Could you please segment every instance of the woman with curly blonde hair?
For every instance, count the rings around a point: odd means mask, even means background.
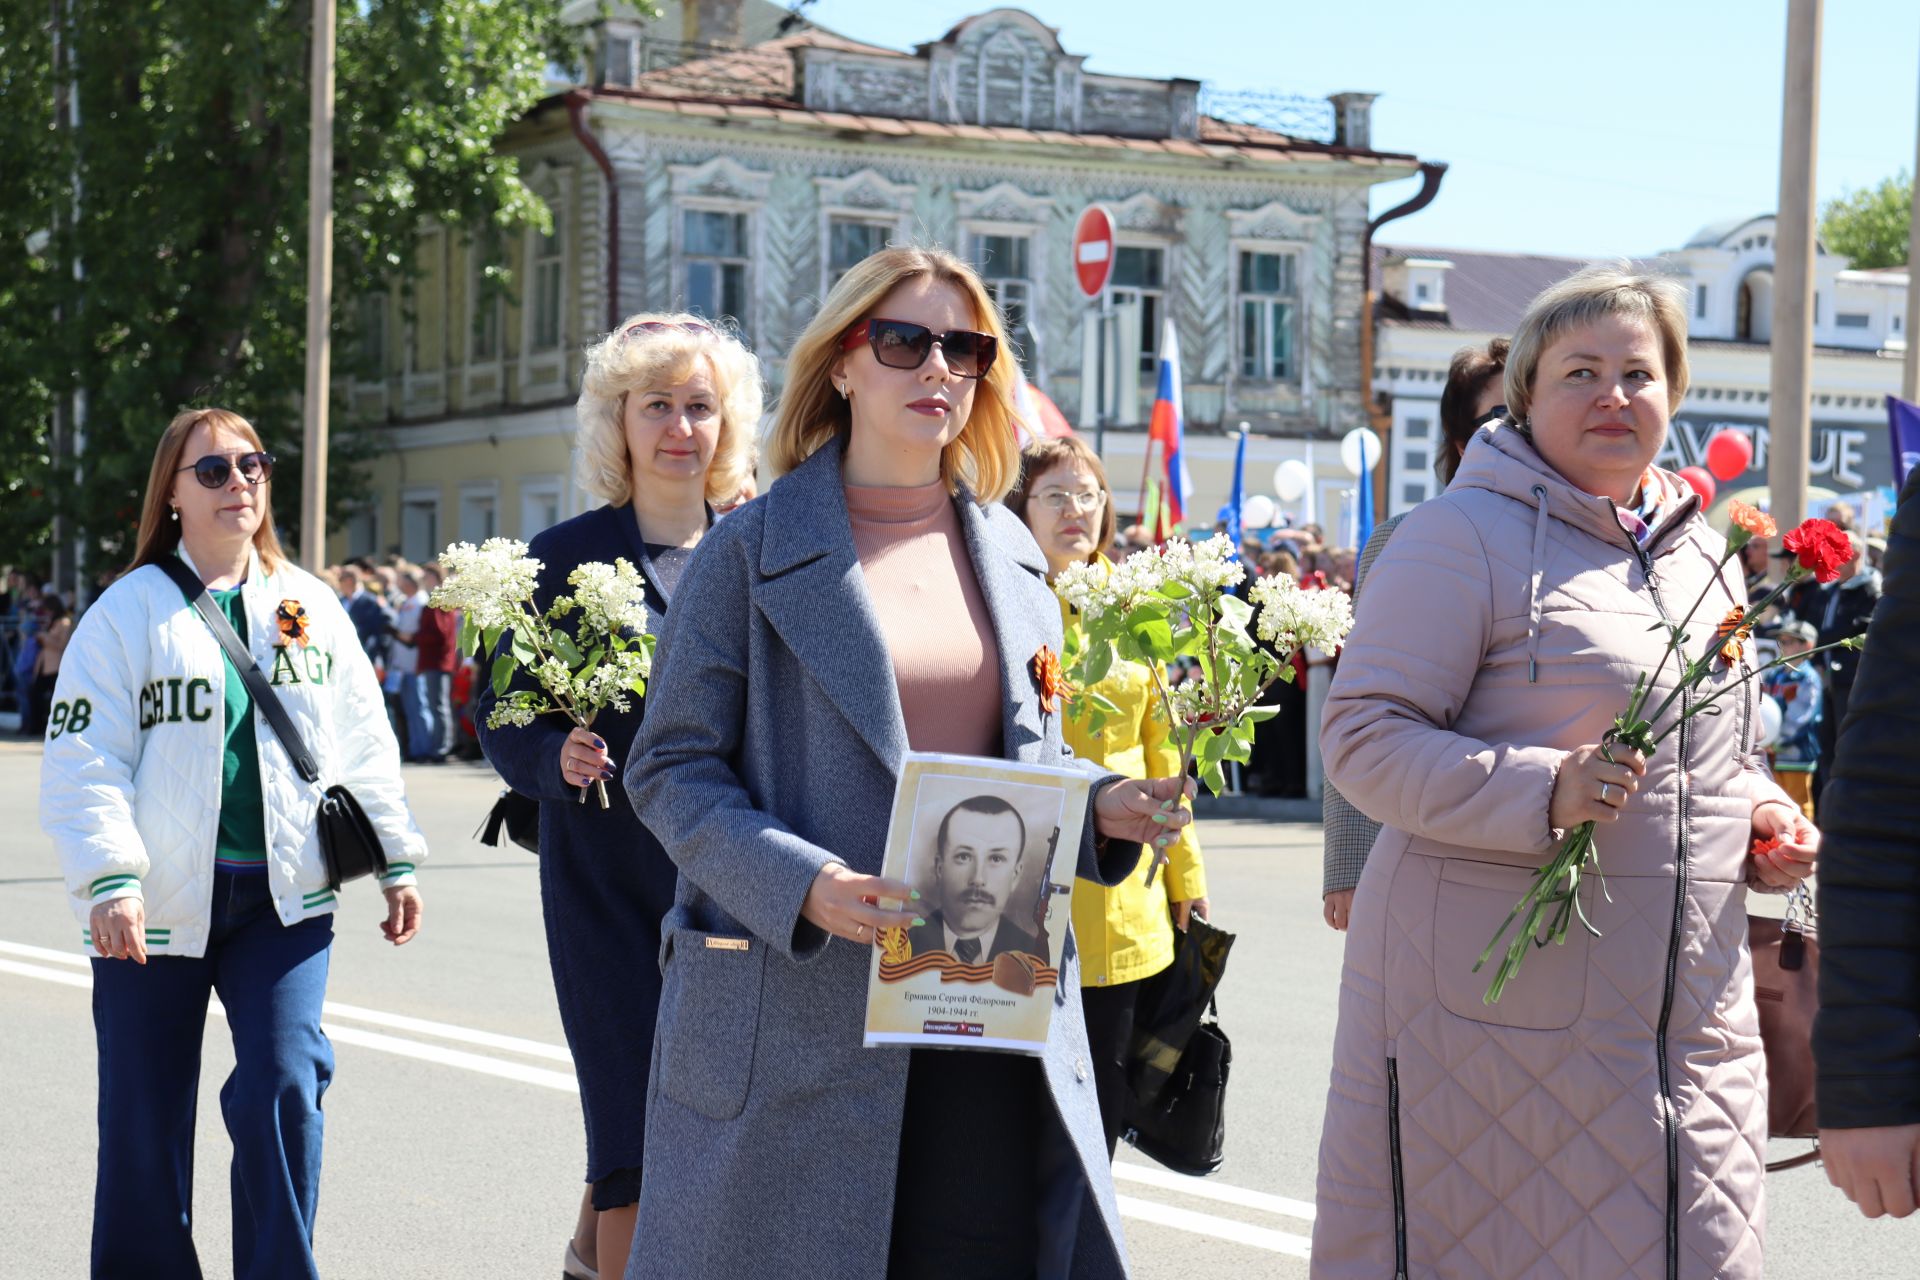
[[[540,879],[550,958],[564,1028],[577,1070],[587,1133],[587,1198],[565,1257],[568,1276],[621,1276],[633,1243],[645,1132],[644,1102],[660,988],[661,921],[672,903],[676,869],[618,787],[608,789],[612,807],[578,803],[581,787],[617,776],[647,708],[603,712],[589,731],[543,719],[525,727],[485,727],[494,696],[488,689],[476,719],[481,745],[511,787],[540,801]],[[544,611],[580,563],[627,558],[645,577],[650,630],[659,631],[689,559],[715,520],[715,508],[731,505],[749,481],[763,394],[757,360],[734,336],[691,314],[637,314],[587,352],[579,414],[577,481],[605,504],[533,537],[530,553],[543,563],[536,598]]]
[[[1002,504],[1020,465],[1010,414],[1014,373],[998,311],[973,270],[942,249],[892,248],[868,258],[844,276],[794,346],[769,456],[779,481],[717,529],[697,554],[662,641],[646,722],[625,785],[682,874],[669,916],[640,1215],[648,1247],[633,1256],[632,1280],[716,1280],[791,1273],[801,1252],[820,1275],[1017,1280],[1124,1276],[1125,1257],[1079,1003],[1076,947],[1066,940],[1048,1042],[1042,1056],[862,1047],[871,949],[888,926],[941,928],[941,914],[905,884],[879,877],[899,767],[909,749],[1071,766],[1058,703],[1033,668],[1062,647],[1061,619],[1031,534]],[[1094,779],[1083,843],[1058,852],[1084,876],[1109,884],[1133,870],[1143,842],[1183,826],[1182,779],[1134,780],[1086,765]],[[1000,900],[984,881],[962,893],[965,901]],[[970,934],[957,954],[987,954]]]

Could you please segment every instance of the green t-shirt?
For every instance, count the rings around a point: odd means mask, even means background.
[[[245,681],[223,649],[224,680],[224,725],[221,799],[216,841],[216,867],[233,871],[265,870],[264,808],[253,714],[254,701]],[[209,591],[209,595],[226,614],[236,633],[244,639],[249,634],[241,589],[234,589]]]

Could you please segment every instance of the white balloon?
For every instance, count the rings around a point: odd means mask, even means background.
[[[1342,462],[1351,475],[1358,477],[1364,469],[1370,469],[1378,463],[1382,455],[1382,440],[1371,428],[1359,427],[1347,433],[1341,440],[1340,451]],[[1361,451],[1364,443],[1365,454],[1364,464]]]
[[[1306,494],[1312,478],[1311,472],[1303,461],[1291,459],[1278,463],[1274,475],[1274,489],[1282,502],[1296,502]]]
[[[1265,495],[1254,495],[1244,501],[1242,509],[1242,525],[1245,530],[1263,530],[1271,527],[1277,521],[1278,509],[1273,500]]]
[[[1762,696],[1760,707],[1760,746],[1772,746],[1776,744],[1783,723],[1783,711],[1781,705],[1773,696]]]

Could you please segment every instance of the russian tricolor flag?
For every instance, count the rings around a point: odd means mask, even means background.
[[[1191,497],[1192,487],[1183,452],[1183,412],[1177,335],[1172,319],[1164,321],[1158,366],[1158,385],[1149,423],[1149,443],[1160,443],[1164,474],[1164,502],[1165,524],[1177,529],[1185,523],[1185,502]]]

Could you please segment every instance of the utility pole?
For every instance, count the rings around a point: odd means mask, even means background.
[[[1768,470],[1771,515],[1783,530],[1804,518],[1809,481],[1810,401],[1814,296],[1816,151],[1823,0],[1789,0],[1786,39],[1771,355]]]
[[[301,562],[316,573],[325,563],[331,306],[333,129],[334,114],[336,0],[314,0],[310,89],[311,99],[307,335],[304,400],[302,489]]]
[[[1920,123],[1916,124],[1916,157],[1913,179],[1909,245],[1907,257],[1908,278],[1904,327],[1905,347],[1901,397],[1911,403],[1920,403]]]

